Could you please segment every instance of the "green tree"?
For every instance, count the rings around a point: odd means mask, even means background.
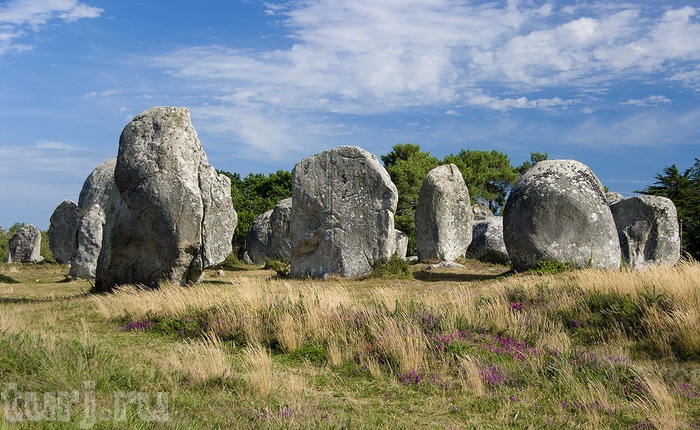
[[[238,224],[234,234],[233,243],[234,250],[239,257],[245,252],[247,232],[251,222],[261,214],[273,208],[281,200],[291,196],[292,172],[281,170],[267,175],[256,173],[252,173],[241,179],[239,173],[219,172],[231,178],[231,192],[233,204],[238,216]]]
[[[667,197],[675,203],[682,232],[682,249],[696,259],[700,259],[700,159],[696,158],[693,166],[681,173],[675,165],[664,167],[663,173],[655,175],[656,183],[641,190],[634,191],[637,193]]]
[[[420,151],[420,145],[407,143],[405,144],[396,144],[389,153],[381,156],[382,161],[398,191],[398,202],[395,217],[395,227],[409,236],[408,254],[415,254],[415,223],[414,216],[420,188],[428,172],[440,164],[439,160],[425,151]]]
[[[540,161],[548,160],[548,153],[530,152],[530,160],[523,162],[517,169],[520,175],[522,175]]]
[[[504,205],[508,193],[519,177],[518,170],[512,166],[508,155],[495,150],[490,151],[476,150],[461,150],[457,155],[451,154],[445,157],[444,162],[455,164],[460,170],[469,189],[470,196],[474,202],[485,203],[495,213]]]

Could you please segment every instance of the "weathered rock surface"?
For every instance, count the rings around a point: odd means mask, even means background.
[[[53,255],[57,262],[64,264],[70,263],[74,256],[77,247],[76,236],[78,218],[81,211],[76,203],[70,200],[66,200],[57,206],[50,218],[50,226],[48,234],[49,247]]]
[[[605,195],[606,202],[610,205],[614,203],[623,199],[625,198],[622,194],[615,192],[607,192]]]
[[[270,220],[273,210],[268,210],[259,216],[250,223],[246,239],[246,252],[251,264],[264,264],[270,258],[271,252],[271,227]]]
[[[535,268],[540,261],[553,261],[573,264],[578,267],[619,268],[621,259],[619,240],[611,212],[606,200],[603,186],[595,175],[586,165],[574,160],[546,160],[538,163],[524,174],[518,181],[511,192],[505,205],[503,222],[505,243],[513,268],[519,271]]]
[[[9,239],[9,251],[6,263],[38,263],[44,260],[40,254],[41,242],[42,239],[41,231],[33,225],[29,224],[25,224]]]
[[[474,223],[472,233],[472,241],[467,250],[466,256],[484,262],[496,264],[507,265],[510,261],[503,237],[503,218],[499,216],[492,216]]]
[[[472,206],[472,210],[474,214],[474,221],[478,221],[486,219],[493,216],[492,212],[486,204],[480,203],[476,203]]]
[[[639,269],[648,264],[656,264],[673,265],[679,261],[681,245],[676,207],[670,199],[664,197],[644,195],[620,200],[610,206],[617,229],[619,237],[623,258],[632,268]]]
[[[293,199],[289,197],[278,202],[272,212],[270,219],[270,225],[271,235],[270,240],[271,258],[284,261],[291,261],[291,233],[290,229],[291,221],[292,205]]]
[[[114,174],[117,162],[117,158],[112,158],[102,163],[95,168],[86,179],[83,184],[81,191],[79,195],[78,206],[86,211],[91,209],[95,205],[99,205],[102,209],[106,206],[111,194],[118,193],[114,178]]]
[[[61,203],[51,216],[49,234],[49,246],[57,262],[71,264],[70,275],[79,278],[89,278],[94,277],[99,253],[101,248],[105,217],[104,208],[112,194],[118,194],[114,180],[114,172],[116,164],[116,157],[102,163],[93,170],[84,182],[80,194],[78,204],[68,200]],[[86,215],[90,219],[83,219]],[[97,224],[96,220],[103,220]]]
[[[356,146],[341,146],[300,161],[293,170],[291,224],[291,257],[290,274],[295,277],[320,277],[339,276],[345,278],[353,278],[369,273],[374,263],[381,260],[388,260],[395,249],[394,216],[397,203],[397,191],[387,172],[374,155]]]
[[[394,249],[393,254],[400,258],[405,259],[407,254],[409,238],[407,234],[399,230],[394,230],[395,234]]]
[[[420,189],[415,215],[416,231],[416,244],[418,255],[420,261],[452,261],[464,255],[472,239],[472,225],[474,216],[470,202],[469,191],[459,170],[454,164],[447,164],[436,167],[429,172]]]
[[[273,259],[285,261],[290,261],[291,255],[291,243],[290,222],[292,206],[292,198],[282,199],[273,209],[260,215],[250,224],[246,242],[246,253],[248,264],[263,264],[268,260]]]
[[[97,262],[102,246],[103,232],[105,221],[103,209],[96,204],[90,208],[83,212],[77,221],[76,230],[76,248],[70,263],[71,264],[69,274],[75,278],[94,278],[96,274]]]
[[[119,194],[105,204],[106,221],[102,247],[97,267],[96,286],[97,290],[107,290],[119,284],[141,284],[152,287],[168,282],[183,285],[201,281],[204,268],[222,261],[231,251],[231,241],[237,221],[230,194],[230,180],[210,166],[190,119],[189,110],[181,107],[154,107],[135,117],[124,129],[120,138],[118,155],[114,173],[115,184]]]

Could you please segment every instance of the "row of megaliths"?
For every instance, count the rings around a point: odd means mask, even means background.
[[[138,284],[155,287],[166,281],[184,285],[201,281],[205,269],[223,261],[229,253],[238,218],[231,202],[230,181],[210,166],[186,108],[154,107],[135,117],[121,132],[117,157],[98,166],[85,181],[78,203],[63,201],[51,217],[50,246],[57,260],[71,265],[71,274],[77,277],[95,277],[97,290],[107,290],[122,284]],[[674,264],[679,258],[680,243],[674,205],[667,199],[646,196],[619,200],[610,205],[598,179],[586,166],[572,160],[552,160],[539,163],[519,179],[508,198],[502,218],[485,215],[474,222],[477,206],[472,207],[468,190],[459,170],[453,165],[442,165],[429,172],[421,188],[416,210],[416,242],[420,261],[452,261],[465,255],[488,255],[509,260],[516,270],[525,270],[544,260],[571,262],[582,267],[618,268],[622,260],[634,268],[650,263]],[[408,237],[393,227],[398,196],[396,188],[376,156],[356,146],[341,146],[301,160],[292,171],[292,197],[251,223],[247,259],[257,264],[271,257],[290,261],[291,276],[323,278],[334,277],[355,278],[369,273],[375,264],[395,254],[405,258]],[[480,249],[482,241],[495,251],[487,253]]]

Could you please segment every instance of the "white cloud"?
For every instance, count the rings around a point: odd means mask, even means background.
[[[164,67],[175,76],[194,80],[219,89],[225,81],[230,89],[228,102],[351,113],[385,112],[412,106],[468,103],[493,108],[498,106],[553,109],[570,105],[562,97],[534,98],[527,94],[548,87],[592,88],[626,79],[637,79],[645,72],[662,72],[681,80],[677,64],[700,59],[700,24],[695,22],[696,9],[690,7],[661,11],[654,17],[646,8],[625,3],[594,7],[578,5],[577,16],[569,15],[570,10],[558,10],[550,4],[540,7],[514,1],[502,6],[497,3],[467,4],[453,0],[349,0],[333,2],[311,0],[274,7],[274,14],[285,16],[293,45],[285,49],[263,52],[254,52],[222,46],[200,46],[181,49],[151,60],[154,67]],[[499,95],[489,88],[493,85],[506,86],[521,92],[521,96]],[[491,92],[498,101],[471,96],[475,92]]]
[[[27,35],[26,29],[37,31],[53,20],[61,20],[70,23],[82,18],[97,18],[105,11],[103,9],[87,5],[76,0],[11,0],[0,5],[0,56],[10,51],[25,51],[31,48],[28,44],[15,42]]]
[[[629,105],[642,107],[658,105],[663,104],[668,104],[672,103],[672,100],[664,96],[660,95],[653,95],[647,97],[643,99],[631,99],[627,101],[619,103],[622,105]]]
[[[107,97],[118,94],[122,91],[114,90],[105,90],[103,91],[97,91],[88,93],[83,96],[85,98],[96,98]]]
[[[286,28],[289,44],[265,51],[223,45],[187,47],[143,60],[155,68],[160,68],[176,79],[176,86],[203,101],[201,130],[227,136],[241,144],[240,152],[276,159],[293,157],[307,149],[328,147],[323,137],[355,132],[350,128],[336,128],[332,122],[317,119],[329,113],[359,115],[404,112],[416,107],[434,107],[448,116],[460,115],[455,108],[502,111],[521,110],[557,111],[578,107],[578,112],[588,115],[600,111],[599,105],[663,105],[671,102],[663,96],[654,96],[640,100],[620,99],[616,89],[630,81],[668,84],[673,80],[700,88],[700,73],[696,67],[700,49],[696,8],[655,8],[647,4],[619,3],[578,3],[576,8],[563,8],[552,3],[529,2],[466,2],[455,0],[309,0],[267,5],[267,12]],[[298,140],[300,126],[320,139],[309,141]]]

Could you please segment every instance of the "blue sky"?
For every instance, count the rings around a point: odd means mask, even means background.
[[[213,167],[242,175],[289,170],[302,158],[341,145],[357,145],[379,156],[398,143],[414,143],[438,158],[467,149],[503,151],[516,166],[529,158],[530,151],[547,152],[550,158],[572,158],[587,164],[609,188],[626,196],[654,182],[654,176],[669,164],[688,169],[700,152],[700,5],[697,1],[602,1],[306,0],[295,1],[9,0],[0,3],[0,227],[28,221],[45,230],[52,212],[64,198],[76,201],[84,179],[100,162],[116,156],[120,131],[137,114],[155,105],[188,106],[193,122]]]

